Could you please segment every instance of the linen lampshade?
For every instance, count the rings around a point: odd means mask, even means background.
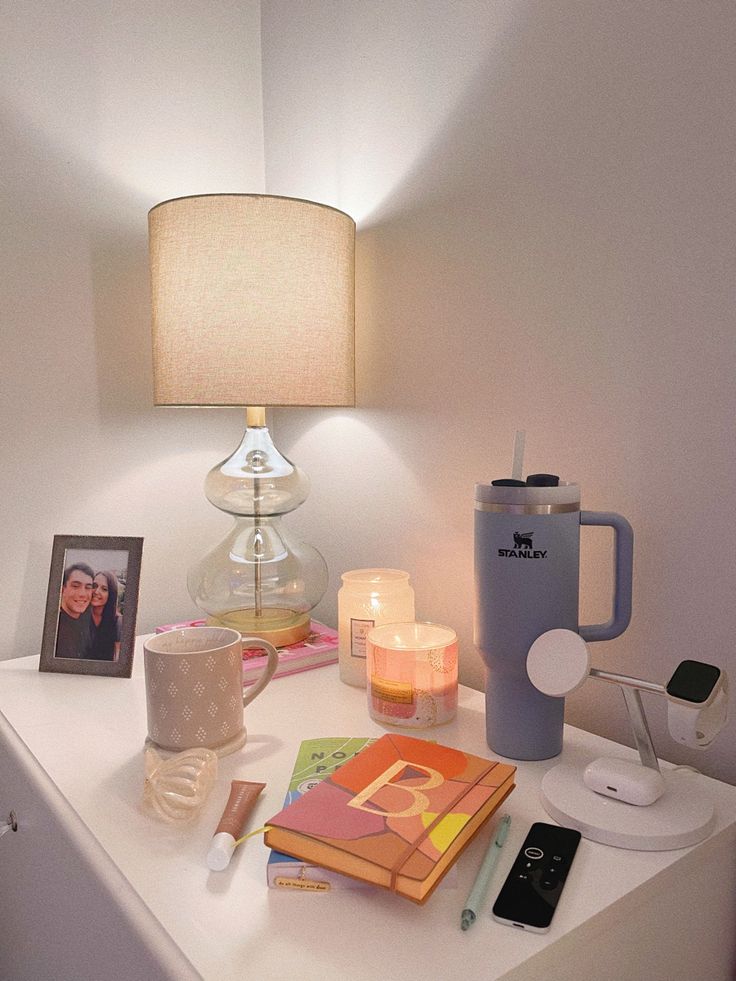
[[[217,194],[177,198],[163,202],[149,212],[154,380],[154,401],[156,405],[263,406],[345,406],[354,405],[354,222],[347,214],[328,206],[294,198],[249,194]]]

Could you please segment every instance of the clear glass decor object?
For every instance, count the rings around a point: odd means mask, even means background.
[[[233,517],[233,526],[223,540],[190,570],[187,587],[197,606],[208,614],[209,622],[239,630],[243,635],[262,636],[279,646],[296,642],[308,633],[312,610],[322,598],[328,583],[327,565],[317,549],[295,539],[281,521],[282,516],[298,507],[308,496],[309,482],[306,474],[281,454],[274,444],[262,417],[249,411],[249,422],[243,439],[235,453],[210,471],[205,482],[205,493],[211,503]]]
[[[145,751],[145,767],[144,800],[150,809],[162,819],[171,822],[185,822],[193,820],[197,817],[216,781],[218,766],[218,757],[214,751],[203,747],[192,748],[167,758],[163,757],[153,748],[147,747]]]

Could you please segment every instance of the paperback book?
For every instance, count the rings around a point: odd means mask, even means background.
[[[394,891],[418,903],[424,903],[473,837],[513,789],[516,767],[410,736],[390,733],[380,737],[285,807],[267,823],[266,845],[304,862]]]
[[[376,740],[370,738],[324,737],[301,741],[284,801],[285,807],[297,800],[354,756],[365,747]],[[277,851],[271,850],[267,863],[267,881],[270,888],[317,891],[324,891],[328,888],[358,888],[366,884]]]
[[[282,677],[329,664],[337,663],[338,657],[338,635],[336,631],[312,619],[310,633],[304,640],[294,644],[279,648],[279,664],[273,678]],[[267,656],[259,649],[250,650],[245,649],[243,656],[243,684],[247,686],[255,682],[260,675],[267,662]]]

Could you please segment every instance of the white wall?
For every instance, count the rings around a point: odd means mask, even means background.
[[[244,0],[49,4],[21,0],[4,6],[0,39],[0,208],[0,325],[2,344],[0,512],[0,657],[38,653],[52,540],[57,533],[145,536],[139,628],[195,613],[185,589],[186,570],[229,525],[202,496],[204,472],[235,446],[243,430],[239,412],[152,408],[145,212],[157,201],[180,194],[264,189],[260,36],[263,32],[267,190],[318,199],[348,209],[358,220],[358,409],[278,412],[278,441],[313,477],[313,494],[290,522],[327,557],[333,580],[318,615],[334,623],[340,572],[371,564],[399,565],[411,571],[421,616],[454,624],[462,638],[463,680],[482,688],[482,670],[472,644],[472,484],[508,472],[514,429],[527,429],[527,470],[552,470],[582,483],[584,508],[618,510],[632,521],[637,536],[634,620],[626,636],[596,649],[596,665],[663,681],[683,656],[710,659],[733,668],[736,450],[734,446],[733,181],[735,7],[727,0],[623,3],[528,0],[369,0]],[[619,693],[590,683],[569,702],[569,720],[615,737],[627,735]],[[689,761],[725,779],[736,780],[733,721],[708,755],[678,753],[664,732],[663,705],[647,700],[660,754]],[[604,532],[585,530],[583,619],[605,619],[608,557]]]
[[[735,480],[734,180],[736,6],[727,1],[593,3],[582,0],[424,0],[396,3],[391,0],[263,0],[262,23],[267,191],[318,199],[345,209],[358,219],[358,409],[282,411],[278,414],[280,444],[313,476],[312,496],[292,518],[292,525],[323,550],[331,568],[331,588],[317,613],[334,622],[340,572],[373,564],[404,567],[412,574],[420,617],[453,624],[461,635],[463,680],[482,688],[482,665],[472,646],[472,534],[474,482],[509,474],[514,430],[527,430],[527,472],[551,471],[581,482],[586,510],[617,510],[632,521],[636,537],[633,623],[623,638],[595,647],[595,665],[664,682],[680,659],[692,656],[736,669],[734,650]],[[568,702],[568,721],[617,738],[628,739],[623,704],[618,690],[591,681]],[[659,753],[736,781],[735,721],[707,756],[678,750],[666,734],[663,700],[645,696]],[[610,568],[606,532],[584,529],[582,618],[586,623],[606,619]]]
[[[259,7],[257,0],[139,0],[113,5],[85,0],[66,5],[19,0],[3,5],[0,39],[0,212],[0,327],[2,339],[0,530],[3,560],[0,569],[0,658],[39,653],[53,534],[141,535],[145,537],[138,629],[196,614],[185,587],[186,568],[218,539],[230,523],[206,502],[202,486],[207,469],[237,446],[244,425],[240,412],[153,408],[146,213],[159,200],[190,193],[264,190]]]

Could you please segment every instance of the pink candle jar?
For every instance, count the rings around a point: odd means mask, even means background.
[[[367,639],[367,691],[369,712],[374,721],[412,728],[426,728],[448,722],[455,717],[457,705],[458,669],[458,645],[455,631],[448,627],[432,623],[407,622],[381,625],[370,630]]]

